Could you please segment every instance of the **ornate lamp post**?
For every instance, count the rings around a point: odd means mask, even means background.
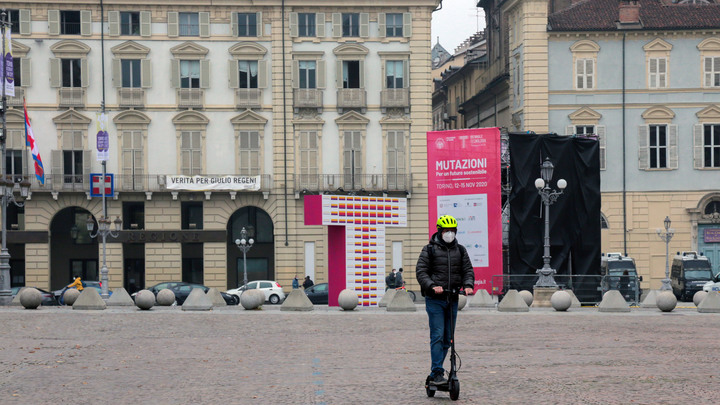
[[[247,239],[247,231],[244,226],[241,231],[241,239],[236,239],[235,243],[242,252],[243,256],[244,278],[243,285],[248,285],[247,273],[247,269],[246,254],[252,247],[255,241],[251,238]]]
[[[666,216],[664,223],[664,231],[661,229],[657,229],[657,233],[661,240],[665,242],[666,246],[666,256],[665,277],[662,282],[661,290],[672,290],[669,277],[669,242],[674,235],[674,230],[670,228],[671,222],[669,216]]]
[[[554,166],[547,157],[541,166],[541,178],[535,179],[535,185],[545,207],[544,247],[543,262],[543,267],[535,272],[539,274],[538,280],[535,285],[537,287],[558,287],[552,275],[556,274],[556,270],[550,267],[550,262],[551,258],[550,251],[549,220],[549,208],[558,198],[563,192],[567,185],[566,180],[560,178],[557,182],[558,191],[553,190],[549,187],[549,183],[552,178]]]
[[[87,222],[87,228],[91,238],[95,238],[99,236],[102,238],[103,252],[103,262],[101,270],[101,296],[104,300],[109,298],[108,287],[108,269],[106,265],[106,239],[108,235],[114,238],[117,238],[121,229],[122,220],[118,217],[113,221],[103,216],[98,219],[98,229],[93,233],[95,222],[91,216],[89,216]],[[111,229],[111,224],[115,224],[115,233]]]

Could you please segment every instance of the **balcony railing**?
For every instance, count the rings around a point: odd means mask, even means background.
[[[118,104],[122,107],[140,107],[144,106],[144,98],[145,92],[143,88],[118,88]]]
[[[323,108],[323,94],[322,90],[318,89],[294,89],[293,98],[293,108]]]
[[[59,90],[59,105],[62,107],[80,107],[84,106],[84,97],[85,89],[80,87],[61,87]]]
[[[173,174],[158,174],[130,175],[115,174],[114,179],[116,192],[168,192],[177,190],[168,190],[166,187],[166,177]],[[80,192],[89,192],[89,175],[82,175],[45,174],[45,184],[41,185],[38,180],[33,175],[31,179],[31,192],[69,191]],[[267,192],[271,191],[273,187],[272,175],[266,174],[262,174],[260,182],[260,192]],[[221,175],[202,175],[212,177]],[[238,192],[255,192],[249,191],[239,190]]]
[[[381,91],[381,108],[406,108],[410,106],[409,95],[409,88],[398,88],[396,89],[385,89]]]
[[[412,174],[365,174],[361,175],[329,174],[310,175],[300,174],[295,174],[295,191],[300,192],[304,190],[310,192],[337,191],[340,189],[345,192],[376,192],[380,194],[384,191],[389,192],[406,191],[411,193],[412,181]]]
[[[498,78],[505,75],[509,74],[509,67],[507,61],[501,60],[490,64],[476,79],[476,88],[481,90],[486,88],[487,86]]]
[[[261,104],[262,90],[255,88],[240,88],[236,90],[236,107],[240,109],[260,108]]]
[[[337,96],[337,106],[339,109],[346,108],[358,108],[365,109],[367,106],[366,96],[366,92],[364,88],[345,88],[341,89],[338,89]]]
[[[203,104],[204,93],[203,89],[195,88],[181,88],[177,90],[177,102],[179,108],[202,108],[204,103]]]
[[[23,106],[23,99],[25,94],[24,89],[19,87],[15,87],[15,96],[13,97],[8,96],[7,99],[7,105],[10,106],[14,106],[18,107]]]

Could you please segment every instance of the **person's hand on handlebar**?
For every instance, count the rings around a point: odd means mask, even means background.
[[[436,286],[432,288],[434,289],[432,290],[436,293],[434,294],[442,294],[443,292],[444,291],[442,286]]]
[[[473,295],[474,291],[472,288],[465,288],[464,291],[465,291],[465,295],[468,296]]]

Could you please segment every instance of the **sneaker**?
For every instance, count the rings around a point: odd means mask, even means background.
[[[430,381],[430,385],[440,386],[448,383],[448,380],[444,377],[444,373],[442,372],[437,372],[432,375],[431,376]]]

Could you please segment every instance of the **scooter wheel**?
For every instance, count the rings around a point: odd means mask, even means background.
[[[449,384],[449,389],[450,399],[454,401],[455,401],[459,398],[460,388],[460,384],[458,380],[456,379],[451,379],[448,384]]]
[[[426,393],[428,397],[434,397],[435,395],[436,390],[430,388],[429,384],[430,380],[429,376],[428,378],[426,378],[425,386],[426,388]]]

